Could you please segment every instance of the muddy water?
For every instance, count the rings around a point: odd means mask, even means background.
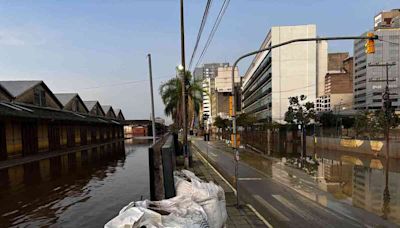
[[[130,141],[120,142],[75,153],[15,167],[0,171],[0,227],[101,227],[110,219],[115,216],[122,207],[131,201],[149,197],[149,190],[147,142],[141,143]]]

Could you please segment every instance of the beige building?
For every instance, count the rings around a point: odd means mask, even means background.
[[[259,121],[264,120],[270,120],[278,122],[284,122],[284,116],[289,106],[289,102],[288,98],[293,96],[306,95],[308,101],[315,101],[318,94],[322,94],[324,89],[327,60],[327,42],[301,42],[284,46],[257,54],[250,65],[244,77],[242,100],[243,108],[244,112],[254,115]],[[316,25],[301,25],[297,26],[282,26],[272,27],[260,48],[261,49],[269,46],[279,44],[291,40],[301,38],[313,38],[317,37]]]
[[[317,111],[334,111],[339,112],[347,109],[352,109],[353,105],[353,58],[349,57],[349,53],[345,52],[346,53],[328,53],[328,71],[325,77],[324,94],[318,97],[316,103],[316,107]]]
[[[215,79],[215,90],[218,92],[232,92],[232,66],[225,66],[223,67],[218,67],[217,72],[217,76]],[[238,71],[238,67],[236,67],[234,73],[234,79],[235,83],[239,83],[240,81],[239,73]]]

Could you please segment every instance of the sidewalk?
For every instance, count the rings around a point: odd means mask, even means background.
[[[234,189],[219,175],[216,170],[211,167],[208,162],[204,160],[204,158],[195,151],[193,154],[193,168],[189,169],[193,172],[200,178],[207,181],[212,181],[219,185],[223,188],[225,192],[227,213],[228,213],[228,218],[226,224],[227,228],[236,227],[244,228],[251,227],[268,227],[256,214],[253,208],[249,205],[243,205],[238,209],[236,206],[236,197]]]

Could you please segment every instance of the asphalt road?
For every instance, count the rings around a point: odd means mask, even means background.
[[[383,219],[376,215],[361,209],[353,207],[348,204],[330,199],[326,194],[319,192],[311,182],[306,180],[295,182],[291,179],[285,177],[285,168],[271,165],[271,172],[275,173],[274,177],[269,176],[245,163],[240,161],[239,166],[239,195],[241,199],[251,204],[274,227],[399,227],[394,224]],[[232,181],[234,176],[234,160],[232,154],[231,149],[212,142],[206,142],[196,138],[191,141],[202,153],[203,157],[207,158],[229,181]]]

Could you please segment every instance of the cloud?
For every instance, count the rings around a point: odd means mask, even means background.
[[[10,35],[11,34],[0,33],[0,45],[13,46],[21,46],[25,45],[25,42],[21,39],[17,37]]]
[[[39,30],[34,28],[28,28],[24,27],[26,28],[3,29],[0,30],[0,45],[5,46],[35,46],[42,45],[45,43],[45,39],[38,34],[41,34]]]

